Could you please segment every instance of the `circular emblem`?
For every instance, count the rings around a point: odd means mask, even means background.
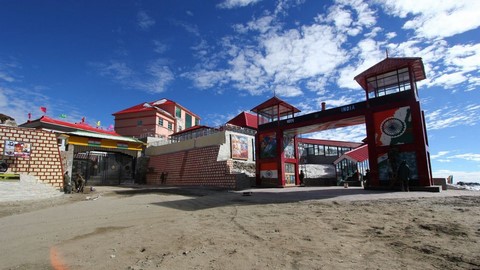
[[[384,120],[381,125],[382,132],[387,135],[392,137],[396,137],[400,136],[405,132],[406,128],[406,123],[401,120],[397,118],[392,117]]]

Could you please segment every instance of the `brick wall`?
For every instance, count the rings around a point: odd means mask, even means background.
[[[62,163],[55,133],[32,129],[4,126],[0,126],[0,150],[3,157],[4,151],[4,146],[5,140],[24,142],[31,143],[31,153],[29,158],[16,157],[9,157],[5,156],[4,160],[9,164],[9,168],[8,172],[15,173],[28,173],[35,176],[41,181],[45,183],[48,183],[55,187],[63,188],[63,180]]]
[[[166,181],[166,185],[189,186],[207,186],[236,189],[236,175],[232,170],[233,164],[232,160],[217,161],[220,145],[197,148],[178,152],[152,156],[150,158],[148,167],[152,169],[147,175],[146,180],[148,185],[162,185],[160,177],[162,172],[169,172]]]

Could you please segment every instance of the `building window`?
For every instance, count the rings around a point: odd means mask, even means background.
[[[142,120],[138,120],[137,122],[137,126],[142,126],[143,125],[143,121]]]
[[[176,109],[175,114],[177,118],[181,118],[182,115],[181,110],[179,107],[176,107]]]
[[[410,90],[411,87],[410,82],[410,78],[408,68],[404,68],[398,70],[378,75],[373,77],[367,78],[367,82],[369,90],[369,98],[378,97],[387,95],[399,92]]]
[[[172,124],[171,122],[168,122],[168,129],[171,130],[173,129]]]
[[[338,150],[336,146],[327,146],[326,152],[326,156],[338,156]]]
[[[196,118],[195,119],[195,124],[196,126],[200,125],[200,119]]]
[[[186,114],[185,117],[185,128],[189,128],[192,127],[192,116],[188,114]]]
[[[165,121],[161,118],[159,118],[158,123],[159,126],[163,126],[163,122]]]

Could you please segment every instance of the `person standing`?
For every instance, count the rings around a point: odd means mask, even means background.
[[[299,175],[300,183],[301,186],[304,186],[304,178],[305,176],[303,170],[301,170]]]
[[[368,188],[369,186],[370,170],[368,169],[366,169],[366,172],[363,178],[364,182],[364,188]]]
[[[63,178],[64,188],[64,192],[65,194],[69,194],[72,193],[72,186],[71,179],[67,170],[64,174]]]
[[[410,170],[410,169],[405,160],[402,160],[402,161],[399,166],[397,173],[397,178],[400,182],[402,187],[402,191],[409,191]]]
[[[76,189],[77,193],[82,192],[82,194],[84,190],[85,180],[83,176],[80,172],[77,172],[77,177],[76,179],[77,185]]]

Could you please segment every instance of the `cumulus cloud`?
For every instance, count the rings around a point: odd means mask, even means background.
[[[427,1],[405,0],[401,1],[393,0],[388,0],[378,2],[384,6],[384,11],[388,14],[402,18],[407,18],[408,15],[414,15],[407,20],[403,26],[404,29],[416,31],[415,32],[418,37],[430,39],[433,38],[442,38],[449,37],[480,27],[480,16],[477,15],[480,8],[480,2],[475,0],[455,1],[441,1],[433,0]]]
[[[298,96],[302,91],[299,84],[303,82],[308,86],[320,88],[325,77],[348,59],[346,51],[340,47],[346,35],[338,35],[331,26],[317,24],[305,25],[297,29],[293,28],[282,30],[277,24],[273,24],[275,20],[269,14],[264,17],[255,19],[262,22],[260,27],[248,23],[242,26],[235,26],[238,33],[247,35],[246,33],[252,31],[259,31],[258,36],[255,40],[245,41],[246,36],[224,38],[222,46],[228,53],[224,55],[227,66],[220,68],[213,66],[199,65],[195,72],[186,75],[193,80],[195,85],[205,88],[219,86],[228,82],[240,90],[256,95],[266,92],[270,92],[279,86],[290,89],[297,89],[293,92],[279,92]],[[212,75],[208,83],[204,83],[206,74]],[[208,58],[204,60],[209,64],[213,63],[212,58]],[[223,77],[215,76],[219,74],[226,75]]]

